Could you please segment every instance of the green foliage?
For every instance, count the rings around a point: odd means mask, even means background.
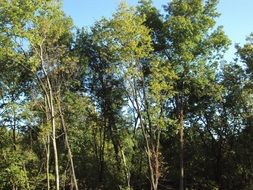
[[[164,11],[160,11],[153,5],[151,0],[140,0],[138,7],[130,7],[125,3],[121,3],[110,19],[103,18],[94,24],[90,31],[79,30],[74,38],[72,33],[73,25],[71,19],[64,14],[59,0],[0,0],[0,179],[0,189],[31,190],[54,189],[55,158],[53,154],[51,104],[55,105],[56,141],[59,159],[60,189],[73,189],[73,178],[70,163],[69,146],[72,153],[74,167],[79,189],[149,189],[178,189],[180,144],[178,143],[179,113],[183,110],[184,132],[184,152],[185,188],[198,190],[207,189],[213,190],[218,189],[252,189],[253,174],[253,151],[252,147],[253,133],[252,67],[253,55],[253,33],[248,37],[245,45],[237,45],[237,63],[223,64],[223,55],[230,43],[221,26],[217,28],[215,20],[220,14],[216,11],[218,0],[172,0],[165,7]],[[51,93],[53,98],[50,104],[45,97]]]
[[[248,72],[251,74],[252,73],[253,53],[253,34],[252,34],[248,36],[246,40],[247,40],[247,43],[242,47],[241,48],[238,44],[237,46],[236,44],[237,52],[239,55],[242,61],[242,62],[246,64],[248,68]]]
[[[0,167],[1,168],[0,175],[0,189],[10,189],[16,187],[14,188],[23,189],[30,189],[30,183],[32,184],[33,180],[35,180],[34,178],[30,177],[30,173],[27,172],[27,168],[29,163],[36,161],[37,158],[34,154],[34,153],[28,150],[24,150],[18,145],[14,146],[12,142],[11,135],[11,133],[3,128],[2,127],[0,133],[1,137],[0,144],[1,153],[0,160],[1,158]]]

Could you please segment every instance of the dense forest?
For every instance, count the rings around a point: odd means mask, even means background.
[[[253,34],[249,34],[245,45],[237,45],[233,61],[226,61],[224,55],[231,44],[222,27],[215,24],[219,14],[217,10],[218,0],[171,0],[160,10],[155,7],[151,0],[142,0],[133,8],[122,1],[110,18],[102,18],[87,29],[75,27],[71,18],[65,15],[60,0],[0,0],[0,190],[147,190],[164,190],[168,189],[181,190],[253,190]]]

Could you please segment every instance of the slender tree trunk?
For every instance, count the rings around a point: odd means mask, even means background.
[[[107,119],[109,120],[109,124],[110,136],[114,149],[115,159],[117,164],[116,165],[117,170],[120,170],[121,166],[121,162],[119,154],[120,148],[120,147],[117,137],[117,131],[114,120],[114,118],[112,122],[112,118]],[[108,116],[111,117],[115,117],[112,115]]]
[[[50,136],[48,133],[47,137],[46,146],[46,168],[47,182],[47,189],[50,190],[50,170],[49,166],[50,154]]]
[[[47,190],[50,190],[50,167],[49,163],[50,157],[50,134],[48,133],[46,138],[46,142],[43,143],[45,143],[46,157],[46,168],[47,184]],[[47,125],[50,118],[51,117],[47,114],[49,114],[49,111],[48,106],[49,108],[48,102],[46,97],[46,95],[44,99],[45,101],[45,109],[46,119],[46,123]]]
[[[159,168],[156,169],[155,164],[156,166],[156,159],[155,146],[153,143],[155,142],[150,142],[148,138],[148,133],[146,128],[142,120],[142,117],[139,104],[137,100],[135,100],[136,106],[136,110],[140,120],[140,123],[143,135],[145,140],[146,146],[146,152],[148,160],[149,167],[150,179],[151,186],[151,190],[157,190],[158,186],[159,176],[160,175],[155,172],[159,171]]]
[[[152,185],[154,190],[157,190],[160,176],[160,163],[159,156],[160,138],[160,134],[161,132],[157,125],[153,125],[151,118],[150,111],[150,106],[147,99],[145,87],[143,86],[142,90],[143,94],[144,102],[145,106],[145,110],[149,127],[149,134],[150,140],[151,160],[150,167],[152,167]],[[143,77],[142,79],[142,83],[144,86],[145,82],[145,80]]]
[[[74,186],[76,190],[78,190],[78,186],[76,177],[75,172],[73,157],[71,149],[69,142],[67,129],[65,123],[64,117],[62,112],[60,104],[60,100],[58,100],[58,107],[60,115],[61,121],[62,126],[64,131],[65,137],[65,143],[67,148],[68,156],[70,162],[71,168],[71,174],[72,178],[71,182],[73,179]]]
[[[179,114],[179,127],[180,143],[180,183],[179,190],[184,190],[184,115],[183,110],[181,107]]]
[[[51,139],[52,137],[53,150],[54,154],[55,168],[55,184],[56,190],[59,190],[59,168],[58,157],[58,153],[56,139],[56,128],[54,104],[53,97],[53,93],[50,81],[45,70],[43,66],[42,65],[43,71],[44,72],[47,82],[48,91],[46,88],[44,84],[40,80],[40,85],[41,85],[45,94],[46,99],[48,106],[48,107],[50,114],[49,113],[50,118],[52,134]]]
[[[179,186],[179,190],[184,190],[184,106],[183,97],[179,95],[178,94],[175,100],[176,102],[177,120],[178,118],[179,130],[179,151],[180,169],[180,175]]]
[[[58,154],[56,138],[56,130],[55,113],[53,101],[53,97],[51,89],[50,91],[50,101],[51,107],[50,105],[51,114],[51,118],[52,134],[52,140],[54,153],[55,169],[55,180],[56,190],[59,190],[60,189],[59,182],[59,171]]]
[[[74,184],[73,180],[73,176],[71,179],[71,183],[70,190],[73,190],[73,182]]]
[[[161,130],[158,130],[157,135],[156,141],[155,154],[155,188],[158,189],[158,187],[160,176],[160,161],[159,156],[160,140]]]
[[[124,151],[121,147],[121,151],[124,167],[125,175],[128,189],[130,190],[131,189],[130,180],[130,174],[128,166],[127,168],[127,163]]]
[[[149,107],[147,103],[145,92],[145,90],[143,90],[144,98],[144,102],[146,106],[145,113],[146,111],[149,127],[149,129],[143,121],[143,117],[142,115],[141,108],[138,101],[138,94],[135,79],[133,82],[133,100],[132,100],[129,95],[129,100],[130,100],[134,108],[139,119],[142,132],[145,142],[145,149],[148,161],[149,171],[150,189],[153,190],[157,190],[160,175],[159,174],[160,170],[159,163],[159,151],[159,142],[160,138],[159,134],[157,137],[154,131],[158,130],[160,129],[152,129],[151,121],[149,113]],[[144,85],[144,79],[142,82],[143,82]]]
[[[13,123],[13,128],[12,126],[13,134],[13,146],[15,151],[16,149],[16,112],[14,109]]]
[[[59,190],[60,188],[59,170],[58,155],[57,145],[56,138],[56,131],[55,112],[54,102],[53,91],[52,86],[47,72],[44,66],[45,66],[44,64],[43,49],[41,45],[39,51],[40,51],[39,55],[41,60],[41,66],[46,82],[46,87],[43,82],[44,81],[41,81],[40,77],[37,77],[46,97],[47,102],[49,111],[50,111],[50,117],[52,133],[52,140],[54,156],[55,166],[55,184],[56,190]]]

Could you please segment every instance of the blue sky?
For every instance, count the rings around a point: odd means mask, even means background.
[[[100,19],[102,16],[109,17],[111,16],[113,12],[117,9],[117,7],[121,0],[63,0],[63,7],[65,12],[72,17],[76,25],[80,27],[81,26],[91,26],[95,21]],[[160,8],[169,1],[163,0],[154,0],[154,4],[156,7]],[[130,5],[136,5],[138,2],[138,0],[124,0]]]
[[[232,41],[231,47],[226,56],[227,60],[232,60],[234,51],[234,44],[237,43],[244,44],[246,36],[253,32],[253,0],[221,0],[218,6],[218,10],[221,14],[220,18],[217,21],[218,25],[223,25],[226,33]],[[121,0],[63,0],[63,8],[66,14],[72,17],[76,26],[81,27],[87,27],[91,26],[95,21],[100,19],[102,16],[109,17],[114,13],[120,1]],[[153,0],[154,4],[157,8],[162,9],[162,5],[167,4],[168,0]],[[139,0],[125,0],[130,5],[136,5]]]

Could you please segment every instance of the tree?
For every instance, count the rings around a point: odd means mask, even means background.
[[[56,102],[53,96],[56,96],[61,85],[61,81],[58,80],[57,76],[61,74],[65,68],[66,69],[64,63],[71,64],[68,56],[66,43],[71,35],[72,22],[69,18],[65,16],[60,7],[60,3],[57,1],[37,1],[36,3],[32,1],[22,1],[17,0],[13,1],[3,1],[2,4],[4,16],[8,19],[3,28],[5,32],[13,43],[15,48],[20,49],[21,58],[26,59],[27,63],[25,65],[22,62],[18,63],[27,68],[30,73],[35,77],[35,83],[41,87],[41,91],[45,99],[45,107],[47,107],[46,111],[48,111],[48,119],[50,120],[52,132],[51,135],[53,146],[55,169],[55,186],[57,190],[60,188],[58,154],[56,138],[57,127],[56,122]]]
[[[244,182],[245,188],[252,188],[252,162],[250,161],[253,155],[249,152],[252,152],[252,146],[247,146],[250,144],[248,144],[252,139],[253,135],[252,130],[252,95],[252,77],[253,45],[253,33],[252,33],[246,38],[246,42],[247,43],[242,46],[241,47],[238,43],[236,46],[237,52],[238,57],[241,62],[245,64],[241,67],[246,66],[245,71],[246,69],[246,82],[244,83],[243,90],[243,95],[241,99],[244,100],[242,105],[243,105],[245,114],[241,114],[243,115],[244,124],[244,128],[243,128],[239,138],[238,139],[238,155],[241,159],[240,160],[244,163],[241,166],[243,173],[242,181]]]
[[[231,63],[227,64],[223,58],[223,54],[228,46],[229,42],[221,27],[216,27],[215,19],[219,16],[216,10],[218,0],[172,0],[160,11],[152,4],[152,0],[140,0],[138,7],[129,7],[123,2],[110,19],[103,18],[87,31],[80,29],[74,36],[72,20],[63,13],[60,0],[0,0],[0,180],[0,189],[26,189],[30,190],[43,189],[150,189],[154,190],[161,189],[251,189],[253,180],[252,127],[253,116],[252,85],[252,45],[253,33],[248,38],[245,45],[236,45],[238,57]]]
[[[96,23],[92,30],[91,34],[83,32],[79,35],[79,44],[82,48],[78,55],[86,58],[83,64],[88,63],[87,69],[84,75],[84,84],[87,89],[87,92],[96,105],[97,111],[100,116],[102,125],[100,130],[101,134],[104,138],[101,138],[101,142],[99,144],[100,155],[98,159],[100,164],[99,171],[99,183],[102,184],[104,183],[104,168],[105,162],[104,158],[105,152],[104,144],[106,143],[107,139],[111,140],[114,148],[114,153],[116,162],[115,166],[117,171],[121,171],[121,154],[122,150],[121,137],[125,129],[121,128],[121,124],[124,120],[121,110],[125,103],[122,92],[124,91],[122,83],[122,79],[120,78],[111,71],[112,62],[111,57],[104,58],[103,55],[109,52],[105,49],[101,48],[100,42],[103,40],[100,36],[103,31],[103,21]],[[75,48],[79,49],[78,47]]]
[[[151,189],[157,189],[160,175],[160,166],[161,162],[160,157],[160,133],[168,121],[163,110],[166,103],[166,98],[172,94],[171,80],[176,77],[173,72],[170,72],[170,67],[168,63],[162,59],[152,56],[151,38],[149,34],[149,30],[144,25],[145,20],[143,16],[139,16],[133,8],[128,8],[125,4],[121,4],[118,10],[113,16],[112,20],[108,21],[102,21],[102,33],[97,38],[99,44],[101,49],[107,49],[103,53],[104,58],[112,62],[111,69],[116,73],[118,77],[123,79],[125,91],[124,93],[128,100],[133,111],[132,115],[135,119],[135,127],[139,124],[145,140],[145,150],[147,155],[149,172],[149,178],[151,186]]]
[[[184,149],[184,124],[187,112],[187,108],[189,105],[189,98],[195,90],[195,95],[199,97],[203,96],[210,91],[206,89],[213,88],[209,82],[214,77],[215,69],[215,61],[219,59],[226,48],[229,42],[221,27],[214,30],[215,24],[215,18],[219,15],[216,11],[217,0],[212,0],[203,2],[202,0],[193,0],[189,1],[175,0],[169,3],[165,10],[167,13],[167,19],[164,26],[164,31],[166,35],[166,49],[164,49],[164,53],[171,64],[178,77],[178,79],[174,87],[176,92],[177,92],[172,101],[175,106],[174,109],[178,122],[180,141],[180,190],[184,190],[184,161],[183,157]]]

